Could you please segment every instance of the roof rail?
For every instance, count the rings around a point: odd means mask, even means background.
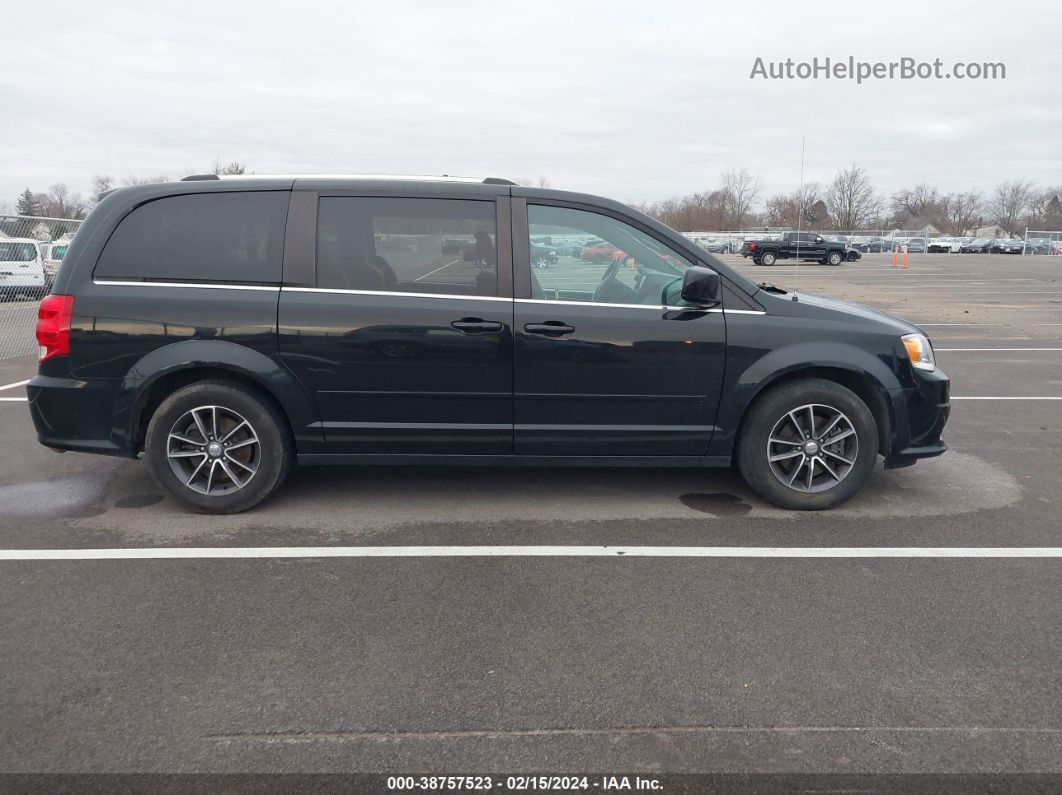
[[[310,179],[325,179],[332,178],[392,180],[438,181],[490,184],[495,185],[517,185],[512,181],[504,178],[492,177],[483,178],[473,177],[459,177],[448,175],[395,175],[373,174],[245,174],[236,175],[194,174],[183,177],[181,181],[200,181],[230,179],[268,179],[275,178]]]

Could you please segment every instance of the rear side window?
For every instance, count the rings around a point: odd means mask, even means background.
[[[170,281],[262,283],[280,283],[281,277],[284,233],[289,193],[275,191],[193,194],[162,198],[140,206],[121,221],[104,248],[94,272],[95,278]]]
[[[319,202],[317,252],[317,284],[320,288],[457,294],[497,296],[497,253],[496,210],[494,201],[404,198],[322,197]]]

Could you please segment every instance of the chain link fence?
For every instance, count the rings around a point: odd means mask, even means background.
[[[0,360],[35,354],[37,350],[35,331],[38,305],[42,297],[49,292],[56,272],[68,246],[82,222],[76,220],[30,216],[2,215],[0,219]]]
[[[1062,231],[1044,231],[1027,229],[1024,240],[1023,254],[1030,255],[1045,255],[1062,256]]]

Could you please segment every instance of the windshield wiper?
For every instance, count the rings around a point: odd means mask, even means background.
[[[763,282],[756,285],[765,291],[776,294],[787,294],[787,291],[778,287],[771,283],[767,282]]]

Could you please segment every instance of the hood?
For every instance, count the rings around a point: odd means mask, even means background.
[[[854,320],[878,326],[884,331],[901,335],[915,332],[924,333],[921,329],[912,323],[887,313],[858,303],[840,300],[812,294],[790,291],[786,296],[771,295],[772,299],[779,301],[791,307],[794,302],[806,309],[813,308],[819,316],[828,315],[837,315],[836,320]],[[791,300],[795,294],[798,299],[797,303]],[[756,296],[761,299],[762,292]]]

